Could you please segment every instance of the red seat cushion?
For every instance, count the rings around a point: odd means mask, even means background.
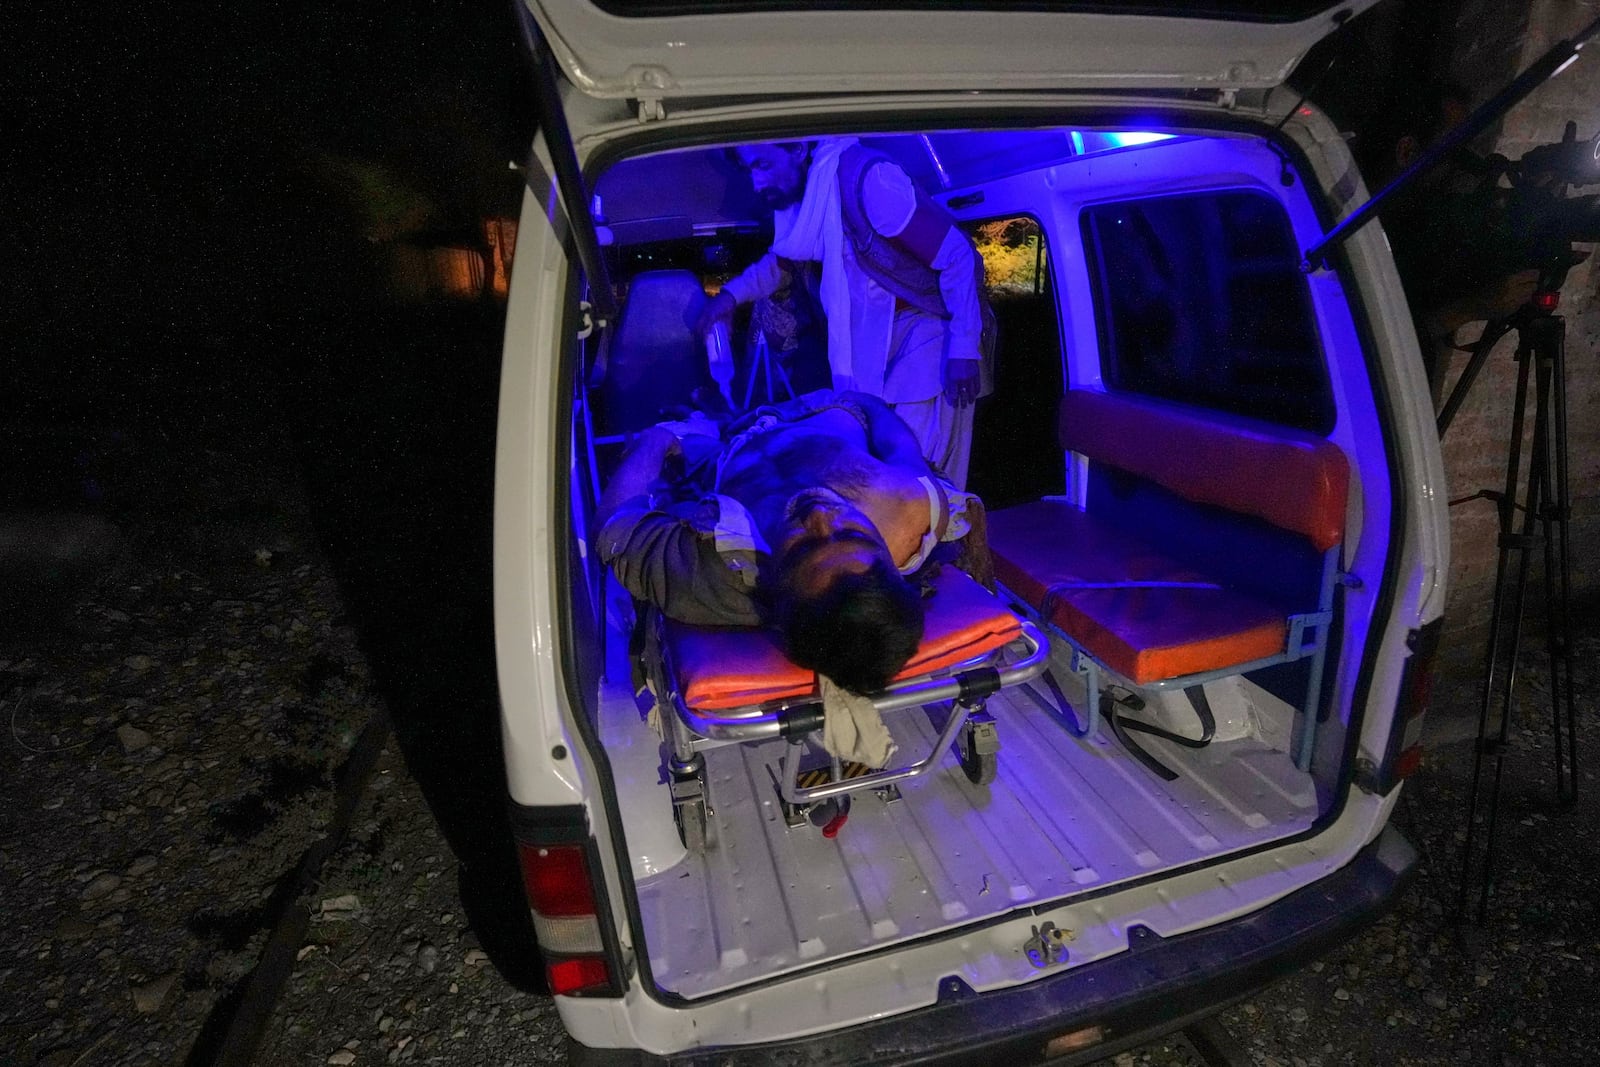
[[[1165,402],[1076,388],[1065,393],[1059,409],[1059,436],[1062,447],[1157,483],[1188,499],[1260,518],[1310,539],[1320,552],[1342,542],[1348,489],[1348,461],[1340,448],[1321,436],[1216,413],[1202,414]]]
[[[770,633],[757,628],[696,626],[667,619],[664,630],[676,672],[676,682],[686,704],[698,711],[724,710],[754,706],[772,700],[802,698],[816,694],[815,673],[789,662]],[[925,634],[918,650],[895,680],[919,677],[1001,648],[1021,634],[1020,619],[997,598],[964,573],[946,565],[935,579],[935,594],[926,600]]]
[[[1134,683],[1146,683],[1231,667],[1285,651],[1287,624],[1283,611],[1244,593],[1224,588],[1130,588],[1061,589],[1053,596],[1049,621],[1081,645],[1094,658]],[[1207,582],[1207,576],[1172,559],[1067,502],[1045,500],[988,513],[988,536],[997,578],[1025,602],[1042,609],[1050,588],[1058,583]]]

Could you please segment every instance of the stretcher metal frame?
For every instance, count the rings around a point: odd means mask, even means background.
[[[966,758],[997,754],[999,746],[994,724],[985,707],[987,698],[998,691],[1025,683],[1041,675],[1049,664],[1050,641],[1033,621],[1019,618],[1020,633],[1004,645],[935,671],[895,682],[870,698],[880,715],[949,700],[951,709],[930,751],[917,761],[844,778],[838,758],[831,758],[833,779],[814,786],[800,786],[801,762],[806,739],[824,727],[824,709],[816,696],[789,697],[727,709],[702,711],[690,708],[679,690],[671,645],[664,634],[664,617],[654,610],[650,624],[655,654],[646,653],[646,667],[654,685],[665,738],[669,746],[668,768],[675,818],[686,847],[695,852],[707,847],[710,807],[707,797],[702,750],[781,738],[790,741],[778,779],[779,794],[788,813],[830,799],[865,790],[892,790],[898,783],[926,774],[964,730],[962,767],[971,779],[983,785]],[[998,663],[1012,653],[1021,657]]]

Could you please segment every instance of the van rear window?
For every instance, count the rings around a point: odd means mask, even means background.
[[[1278,201],[1253,191],[1230,190],[1101,204],[1085,209],[1081,218],[1085,252],[1095,296],[1104,382],[1111,389],[1165,398],[1326,434],[1335,420],[1322,350],[1313,323],[1309,294],[1288,219]]]

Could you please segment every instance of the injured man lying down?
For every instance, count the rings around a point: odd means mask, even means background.
[[[767,626],[795,664],[816,671],[826,714],[825,748],[882,767],[895,747],[865,695],[881,690],[915,653],[924,631],[921,575],[943,562],[952,562],[992,589],[982,506],[977,497],[955,489],[927,464],[911,431],[882,400],[867,394],[821,390],[775,406],[756,408],[722,427],[702,413],[640,433],[603,492],[598,512],[600,556],[630,593],[673,619],[696,625]]]

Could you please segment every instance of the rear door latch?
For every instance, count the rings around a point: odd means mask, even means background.
[[[1024,943],[1024,951],[1030,963],[1036,968],[1043,968],[1064,962],[1068,958],[1067,942],[1073,940],[1074,935],[1070,930],[1059,928],[1052,922],[1048,922],[1032,927],[1032,936]]]

